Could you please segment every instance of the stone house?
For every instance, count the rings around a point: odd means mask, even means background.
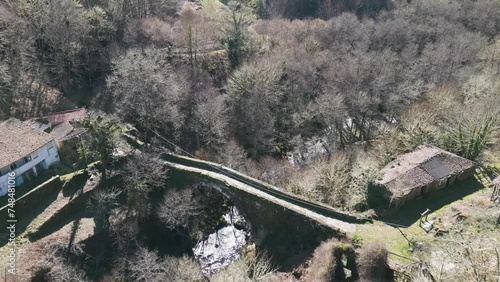
[[[389,201],[389,207],[399,207],[406,202],[430,191],[441,189],[448,185],[452,184],[456,181],[465,179],[473,175],[475,168],[475,163],[469,160],[431,145],[422,145],[412,152],[398,156],[395,160],[386,165],[381,171],[382,179],[376,182],[377,186],[383,187],[385,199]]]

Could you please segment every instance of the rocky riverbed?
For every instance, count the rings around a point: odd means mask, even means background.
[[[227,225],[211,234],[204,240],[199,242],[193,249],[194,256],[201,263],[203,274],[210,275],[227,266],[239,258],[242,254],[243,249],[247,243],[250,237],[250,225],[236,208],[232,207],[228,213],[223,216],[227,224]]]

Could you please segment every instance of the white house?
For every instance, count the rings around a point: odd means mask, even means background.
[[[59,157],[55,140],[53,136],[40,130],[33,128],[28,124],[12,118],[8,120],[0,123],[0,196],[7,194],[9,173],[14,171],[16,179],[16,186],[30,180],[38,175],[38,173],[49,168],[53,164],[59,162]]]

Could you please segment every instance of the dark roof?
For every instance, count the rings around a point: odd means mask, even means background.
[[[421,165],[421,168],[427,172],[435,181],[440,180],[448,177],[451,173],[449,168],[443,163],[439,157],[435,157],[430,159]]]
[[[8,120],[0,123],[0,168],[5,167],[18,160],[28,155],[52,141],[54,137],[40,130],[32,128],[31,124],[24,123],[16,119],[12,118]]]
[[[54,138],[58,141],[63,141],[82,134],[82,133],[86,132],[86,129],[78,128],[74,128],[71,124],[70,122],[66,121],[56,126],[50,131],[50,135],[54,136]]]
[[[415,151],[399,156],[395,160],[386,165],[381,171],[383,178],[378,183],[386,187],[391,192],[394,197],[403,196],[409,193],[416,188],[426,186],[436,181],[447,178],[451,175],[456,175],[472,167],[474,167],[475,163],[459,156],[446,151],[434,146],[427,145],[418,147]]]
[[[49,130],[51,125],[42,121],[34,119],[29,119],[22,122],[28,124],[32,127],[32,128],[46,132]]]
[[[75,121],[80,120],[84,118],[86,114],[86,112],[84,108],[76,108],[78,109],[74,109],[65,111],[50,113],[48,115],[48,119],[51,124],[55,125],[60,124],[66,121]]]

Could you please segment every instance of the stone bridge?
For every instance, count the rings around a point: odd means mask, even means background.
[[[325,234],[339,238],[352,237],[356,230],[356,223],[363,223],[369,221],[349,214],[338,211],[326,205],[305,200],[284,191],[276,187],[253,178],[234,170],[215,163],[173,154],[164,154],[162,158],[170,169],[172,174],[187,174],[214,184],[217,189],[230,198],[237,207],[252,225],[252,234],[256,240],[263,239],[277,230],[300,236],[314,236],[318,234]]]

